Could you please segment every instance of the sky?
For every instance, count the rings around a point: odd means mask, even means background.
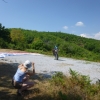
[[[79,36],[85,37],[87,38],[91,38],[95,39],[100,40],[100,0],[0,0],[0,23],[7,28],[20,28],[24,29],[41,31],[52,32],[60,32],[72,34]]]

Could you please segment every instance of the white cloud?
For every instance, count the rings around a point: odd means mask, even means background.
[[[74,25],[77,26],[84,26],[84,23],[80,21],[81,22],[78,22]]]
[[[100,32],[99,32],[95,34],[94,37],[95,39],[100,40]]]
[[[81,37],[87,37],[86,34],[80,34]]]
[[[93,35],[89,35],[89,34],[84,33],[79,35],[82,37],[89,38],[93,38],[94,40]]]
[[[93,35],[85,34],[87,33],[80,34],[81,37],[92,38],[98,40],[100,40],[100,32],[97,33]]]
[[[68,28],[68,26],[64,26],[63,29],[67,30]]]

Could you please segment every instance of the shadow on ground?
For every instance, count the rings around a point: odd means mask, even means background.
[[[0,62],[0,100],[25,100],[21,97],[19,97],[16,95],[16,91],[18,90],[14,89],[14,88],[11,83],[11,81],[13,77],[13,76],[15,73],[17,69],[17,65],[18,67],[19,63],[8,63]],[[34,79],[41,81],[45,80],[46,79],[51,78],[51,75],[48,73],[36,73],[35,76],[31,77],[32,80],[36,80]],[[52,97],[45,95],[41,96],[36,96],[38,97],[34,96],[34,100],[45,100],[43,99],[41,98],[48,98],[48,100],[52,100],[53,99],[49,99]],[[26,96],[30,94],[28,93],[35,93],[36,94],[40,92],[41,91],[37,88],[34,88],[34,89],[27,91],[29,92],[25,94]],[[53,72],[50,73],[52,74],[57,73],[55,71]],[[32,100],[31,98],[30,100]]]

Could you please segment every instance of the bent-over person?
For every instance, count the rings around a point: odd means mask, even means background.
[[[34,87],[34,82],[30,82],[29,79],[30,76],[35,74],[35,70],[34,63],[28,60],[27,59],[24,63],[19,65],[17,70],[14,76],[13,75],[12,84],[13,85],[15,89],[19,89],[17,91],[17,95],[22,96],[22,92],[25,90],[27,90],[27,89],[32,87],[33,85]],[[29,71],[30,68],[32,68],[32,72]]]

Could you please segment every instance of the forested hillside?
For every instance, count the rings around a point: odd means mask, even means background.
[[[53,49],[55,45],[57,45],[59,49],[59,56],[75,58],[76,59],[80,59],[92,61],[96,61],[100,62],[100,40],[91,39],[82,37],[67,33],[57,32],[41,32],[34,30],[29,30],[18,28],[11,28],[9,29],[5,28],[1,23],[0,25],[0,48],[7,48],[12,49],[25,50],[33,52],[39,52],[47,54],[52,54],[52,49]]]

